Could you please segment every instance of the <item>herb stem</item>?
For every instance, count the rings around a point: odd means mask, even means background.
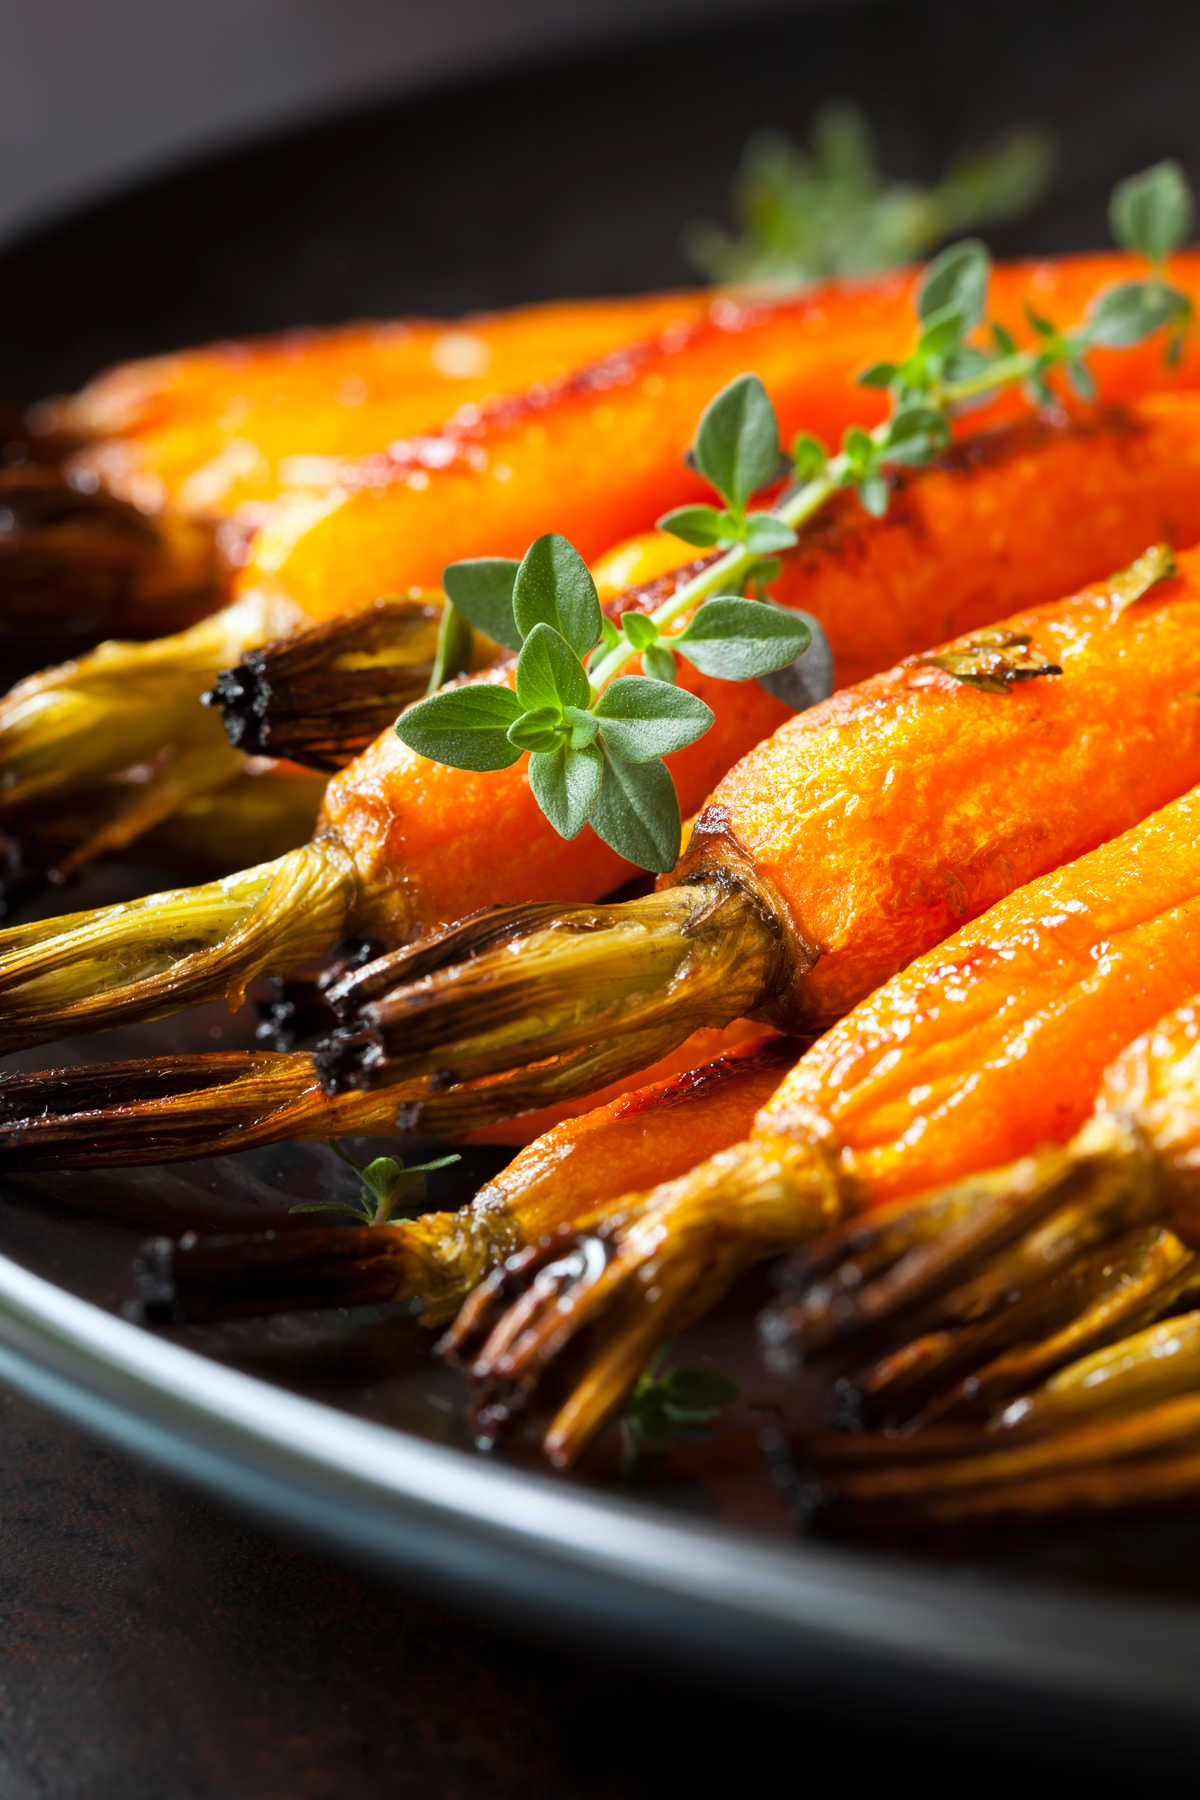
[[[744,545],[736,545],[681,587],[648,617],[658,629],[668,625],[718,591],[737,592],[763,556]],[[843,458],[835,456],[821,475],[785,495],[772,511],[782,522],[795,528],[819,511],[839,486],[839,475],[849,469]],[[622,638],[589,672],[589,681],[594,694],[606,687],[640,652]]]
[[[660,630],[719,591],[737,592],[762,556],[743,545],[736,545],[681,587],[648,617]],[[994,361],[977,374],[929,387],[927,398],[930,405],[942,410],[1027,379],[1036,369],[1043,350],[1031,348]],[[772,511],[784,524],[796,529],[813,517],[853,473],[849,459],[842,453],[830,458],[822,474],[784,494]],[[623,639],[597,662],[588,675],[593,694],[602,691],[640,652]],[[878,450],[886,450],[891,421],[885,421],[867,433]],[[1075,354],[1085,346],[1065,339],[1067,354]]]

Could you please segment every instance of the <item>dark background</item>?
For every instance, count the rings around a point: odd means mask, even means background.
[[[447,310],[567,291],[623,289],[683,278],[677,228],[689,215],[718,212],[739,145],[756,121],[802,130],[820,98],[850,93],[872,114],[895,172],[930,175],[947,153],[1022,118],[1054,122],[1069,151],[1055,194],[1021,233],[994,240],[1046,248],[1103,241],[1103,197],[1112,178],[1168,152],[1191,158],[1200,85],[1200,30],[1193,5],[880,5],[745,7],[712,0],[408,0],[7,0],[0,52],[0,229],[15,229],[202,149],[355,100],[355,122],[286,141],[247,164],[228,159],[27,242],[5,259],[0,287],[0,392],[19,399],[80,379],[107,358],[208,335],[408,306]],[[1028,1746],[1003,1716],[980,1744],[962,1744],[933,1696],[908,1736],[876,1720],[871,1695],[848,1693],[837,1717],[775,1710],[675,1683],[671,1672],[594,1661],[585,1642],[534,1645],[508,1636],[503,1619],[469,1623],[245,1523],[96,1447],[20,1399],[0,1395],[0,1800],[223,1800],[424,1794],[432,1800],[603,1800],[778,1781],[872,1785],[901,1771],[943,1783],[1064,1770],[1103,1786],[1085,1743]],[[444,97],[439,85],[464,72],[474,80],[531,57],[534,69],[498,97],[481,84]],[[627,47],[674,25],[688,37],[664,62]],[[407,89],[428,96],[400,115],[382,95]],[[583,59],[565,76],[552,59],[574,45]],[[724,16],[740,26],[719,40],[707,33]],[[768,9],[776,25],[743,24]]]

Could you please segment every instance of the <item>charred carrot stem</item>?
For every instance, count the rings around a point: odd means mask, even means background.
[[[408,952],[396,952],[348,978],[331,995],[348,1028],[327,1056],[331,1085],[420,1081],[437,1072],[461,1084],[489,1077],[488,1104],[493,1108],[509,1075],[525,1092],[533,1070],[592,1042],[608,1079],[621,1073],[621,1034],[653,1035],[659,1055],[697,1026],[750,1015],[794,1032],[819,1028],[1001,895],[1116,833],[1200,779],[1200,707],[1181,698],[1200,667],[1200,552],[1190,552],[1134,606],[1121,607],[1119,578],[898,667],[791,720],[731,769],[697,819],[684,857],[667,888],[614,908],[495,912]],[[974,685],[972,657],[992,656],[1000,639],[1035,647],[1045,666],[1041,677],[986,692]],[[1119,715],[1124,725],[1121,744],[1099,744],[1090,722]],[[1164,756],[1159,733],[1167,716],[1178,722]]]
[[[572,1461],[623,1399],[649,1347],[693,1318],[748,1261],[816,1236],[822,1219],[935,1187],[1068,1136],[1088,1119],[1106,1063],[1130,1033],[1146,1027],[1200,979],[1200,853],[1195,838],[1200,792],[1194,790],[1129,832],[1019,890],[894,976],[803,1055],[759,1116],[749,1139],[672,1184],[615,1202],[575,1229],[601,1247],[576,1267],[570,1243],[557,1246],[553,1278],[507,1286],[504,1307],[481,1299],[449,1343],[482,1385],[484,1413],[492,1420],[538,1399],[587,1326],[586,1368],[546,1433],[546,1452],[559,1463]],[[939,1215],[953,1222],[972,1215],[960,1196]],[[883,1233],[902,1254],[904,1237],[893,1212]],[[1027,1183],[1040,1218],[1048,1201],[1035,1178]],[[960,1240],[972,1253],[994,1239],[964,1233]],[[997,1242],[1023,1215],[1009,1206]]]
[[[231,745],[245,753],[276,756],[328,771],[346,765],[392,723],[397,713],[426,692],[433,666],[442,611],[440,599],[413,598],[378,602],[366,611],[316,626],[244,654],[233,668],[221,671],[203,700],[218,710]]]
[[[142,639],[183,629],[219,605],[228,592],[228,573],[211,531],[196,521],[176,517],[152,519],[127,502],[74,486],[57,470],[35,464],[0,470],[0,593],[4,594],[0,633],[5,668],[11,675],[45,660],[81,652],[118,629],[125,638]]]
[[[427,1324],[448,1318],[487,1271],[555,1225],[569,1220],[619,1191],[631,1175],[680,1173],[697,1152],[712,1151],[737,1138],[788,1064],[788,1048],[774,1045],[718,1060],[701,1069],[646,1085],[579,1118],[561,1123],[503,1170],[461,1212],[424,1214],[417,1219],[366,1228],[309,1230],[212,1240],[155,1240],[137,1285],[147,1317],[204,1319],[372,1301],[419,1302]],[[371,1129],[371,1124],[344,1120],[339,1130]]]
[[[54,920],[12,927],[2,934],[6,952],[0,977],[0,1011],[7,1014],[8,1026],[0,1025],[0,1046],[6,1049],[114,1020],[155,1017],[174,1008],[224,994],[236,1005],[253,975],[306,965],[323,955],[342,934],[355,887],[352,867],[335,844],[319,840],[270,863],[207,885]]]
[[[782,936],[767,911],[748,908],[740,891],[699,883],[650,896],[631,913],[625,906],[578,908],[564,932],[549,907],[525,908],[518,916],[497,910],[454,928],[437,941],[436,958],[454,957],[456,984],[452,998],[436,975],[422,977],[421,968],[434,949],[418,947],[403,960],[416,979],[396,1001],[386,992],[397,964],[392,956],[352,973],[328,990],[327,999],[338,1010],[353,995],[357,1028],[329,1038],[318,1054],[322,1075],[330,1093],[381,1085],[376,1071],[411,1065],[435,1076],[436,1086],[448,1088],[464,1079],[453,1057],[428,1066],[424,1045],[437,1042],[449,1016],[486,1049],[470,1056],[472,1083],[532,1059],[513,1053],[503,1027],[517,1008],[540,1008],[541,1026],[557,1060],[570,1062],[572,1090],[587,1093],[628,1070],[629,1047],[596,1036],[596,1010],[616,1011],[624,989],[640,997],[648,987],[663,997],[662,1018],[642,1008],[634,1030],[639,1041],[668,1049],[688,1036],[692,1025],[722,1025],[743,1015],[784,966]],[[504,1115],[505,1097],[482,1086],[477,1094],[477,1123]],[[504,967],[498,947],[516,939],[523,952]],[[379,1003],[361,1000],[380,984],[386,989]],[[529,1092],[540,1093],[541,1081],[531,1072]],[[604,999],[588,1003],[588,994],[603,989]],[[535,922],[547,918],[544,941]]]

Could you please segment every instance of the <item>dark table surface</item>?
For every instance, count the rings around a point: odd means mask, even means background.
[[[332,1800],[418,1795],[430,1800],[636,1800],[813,1781],[863,1794],[907,1768],[915,1779],[977,1791],[981,1770],[1003,1783],[1068,1774],[1094,1791],[1171,1775],[1149,1740],[1128,1760],[1095,1756],[1084,1741],[1037,1749],[1008,1743],[1002,1718],[971,1739],[947,1715],[940,1730],[880,1723],[854,1692],[837,1711],[770,1704],[678,1680],[671,1669],[619,1666],[594,1654],[589,1643],[539,1643],[491,1621],[465,1619],[253,1524],[109,1451],[23,1399],[0,1391],[0,1797],[5,1800]]]

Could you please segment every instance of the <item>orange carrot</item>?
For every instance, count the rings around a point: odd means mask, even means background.
[[[627,299],[555,302],[449,321],[415,320],[364,323],[219,344],[118,366],[93,380],[79,394],[36,408],[32,429],[78,445],[65,464],[70,474],[150,511],[169,504],[186,511],[225,516],[276,497],[285,486],[323,486],[340,461],[374,452],[415,432],[437,431],[462,405],[482,406],[500,396],[557,379],[623,344],[687,326],[707,312],[712,296],[701,293],[648,295]]]

